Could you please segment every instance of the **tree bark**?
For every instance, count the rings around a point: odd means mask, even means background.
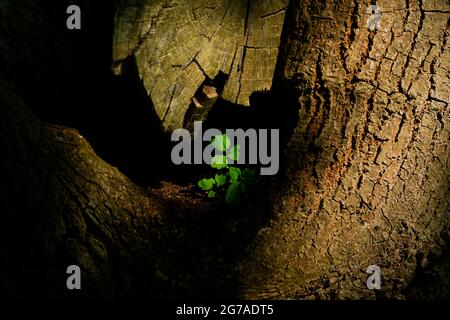
[[[187,292],[190,297],[220,295],[249,298],[374,298],[377,294],[365,287],[367,266],[375,264],[382,268],[382,290],[377,295],[401,299],[415,274],[440,253],[448,239],[449,221],[448,195],[449,71],[449,4],[445,1],[423,1],[378,2],[383,14],[381,30],[370,32],[366,25],[369,2],[347,1],[338,2],[292,1],[288,8],[273,89],[275,97],[294,97],[295,104],[275,106],[295,124],[284,152],[284,164],[281,174],[270,182],[266,198],[256,194],[253,209],[244,217],[212,215],[191,218],[190,213],[177,208],[180,203],[155,192],[146,192],[96,155],[86,140],[75,130],[43,123],[34,117],[13,86],[0,74],[0,148],[2,152],[0,167],[0,211],[2,215],[1,254],[2,293],[15,297],[47,296],[57,298],[76,295],[92,298],[130,298],[142,295],[155,298],[181,296]],[[79,265],[83,271],[83,291],[76,293],[67,290],[65,269],[70,264]],[[219,261],[223,248],[206,255],[201,246],[212,241],[209,247],[226,245],[237,252],[238,261]],[[210,226],[224,221],[233,228],[235,221],[246,236],[229,239],[234,233]],[[190,255],[204,259],[190,265],[175,265]],[[189,281],[189,275],[204,263],[204,267]]]
[[[417,270],[428,265],[431,257],[439,255],[448,238],[449,217],[448,196],[449,163],[448,159],[449,117],[449,5],[447,1],[377,1],[382,13],[381,30],[370,31],[367,26],[369,2],[349,1],[332,2],[298,1],[291,2],[278,77],[274,85],[280,87],[293,87],[298,93],[298,122],[285,151],[285,169],[271,190],[269,200],[260,209],[273,217],[260,231],[242,265],[243,295],[248,298],[373,298],[377,295],[398,298],[404,297],[405,289]],[[366,269],[371,265],[379,265],[382,273],[382,290],[378,292],[366,289]]]

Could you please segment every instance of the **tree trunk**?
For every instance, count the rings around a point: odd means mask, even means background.
[[[401,299],[415,274],[441,252],[448,237],[449,219],[448,197],[449,69],[449,6],[447,1],[419,2],[411,0],[396,2],[395,7],[388,1],[378,2],[382,12],[381,30],[369,31],[367,24],[369,2],[291,1],[286,15],[272,93],[288,142],[285,146],[282,173],[268,182],[267,198],[255,193],[251,211],[197,213],[194,203],[188,211],[176,197],[143,190],[112,166],[100,159],[77,130],[41,123],[30,111],[10,79],[0,72],[0,148],[2,155],[0,166],[0,211],[2,215],[1,278],[2,294],[15,297],[47,296],[56,298],[77,295],[90,298],[177,297],[314,298],[373,298],[376,294]],[[80,292],[67,291],[65,270],[71,263],[82,268],[83,288]],[[366,289],[366,268],[378,264],[382,273],[382,287],[379,292]]]
[[[449,135],[449,72],[450,58],[449,35],[449,5],[447,1],[378,1],[382,13],[381,30],[370,31],[367,26],[369,2],[349,1],[332,2],[296,1],[291,3],[278,77],[274,86],[292,88],[298,92],[298,122],[285,150],[285,168],[271,190],[269,200],[261,209],[273,217],[259,232],[242,267],[243,295],[248,298],[374,298],[377,292],[366,288],[366,270],[371,264],[381,267],[382,287],[378,295],[400,298],[416,271],[428,265],[430,258],[439,254],[448,237],[449,218],[448,195],[449,161],[448,141]]]

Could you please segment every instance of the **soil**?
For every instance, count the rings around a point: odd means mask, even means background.
[[[192,183],[182,184],[182,185],[167,181],[161,181],[157,187],[150,187],[146,189],[149,194],[165,200],[168,204],[172,203],[174,211],[186,214],[204,214],[218,209],[220,205],[220,199],[208,199],[205,193],[200,190],[196,185]]]

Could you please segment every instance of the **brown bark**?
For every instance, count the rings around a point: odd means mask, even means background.
[[[367,266],[375,264],[381,267],[383,284],[380,295],[400,298],[417,270],[429,264],[429,258],[439,254],[448,237],[449,215],[448,199],[449,75],[450,52],[449,43],[449,6],[447,1],[378,1],[382,14],[382,30],[370,32],[366,25],[369,2],[350,1],[330,2],[302,1],[292,3],[281,62],[278,86],[294,85],[298,93],[298,123],[285,151],[286,165],[283,174],[272,189],[269,211],[274,217],[260,231],[251,250],[251,257],[243,262],[243,295],[248,298],[374,298],[376,293],[365,287]]]
[[[368,2],[348,1],[338,2],[295,1],[290,4],[273,90],[275,94],[296,95],[297,105],[276,105],[286,114],[297,107],[298,120],[284,152],[285,165],[280,176],[271,182],[268,199],[256,194],[259,206],[246,216],[210,214],[193,223],[188,212],[177,210],[178,202],[156,193],[146,193],[113,167],[101,160],[76,130],[43,124],[32,115],[15,90],[0,74],[0,147],[2,158],[0,176],[5,177],[0,185],[2,224],[1,266],[3,293],[17,297],[42,295],[56,297],[73,294],[65,289],[65,269],[69,263],[82,267],[85,288],[78,294],[88,297],[131,297],[142,294],[152,297],[169,297],[187,292],[194,297],[211,295],[211,286],[216,286],[218,294],[251,298],[374,298],[375,292],[365,289],[366,269],[371,263],[380,265],[383,277],[381,296],[401,298],[417,269],[427,265],[432,255],[438,255],[448,237],[449,217],[448,203],[449,61],[449,7],[446,1],[422,2],[408,1],[392,4],[386,0],[379,3],[383,13],[382,31],[370,32],[366,27]],[[240,261],[219,261],[224,249],[218,248],[213,255],[203,253],[205,242],[211,247],[226,244],[240,255]],[[234,233],[221,230],[223,219],[233,229],[236,223],[246,237],[228,239]],[[201,260],[189,266],[176,264],[191,255]],[[205,267],[189,280],[189,275],[205,262]],[[249,238],[253,242],[241,252]],[[237,291],[234,285],[238,279],[241,286]]]

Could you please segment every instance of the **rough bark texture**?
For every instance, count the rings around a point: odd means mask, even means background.
[[[275,94],[297,94],[298,102],[295,106],[276,105],[276,112],[289,114],[292,108],[298,108],[298,121],[285,149],[283,172],[271,182],[267,198],[256,194],[253,201],[260,205],[251,212],[198,212],[194,202],[192,211],[184,210],[179,199],[156,192],[145,192],[116,169],[100,159],[76,130],[44,124],[33,116],[28,107],[34,100],[23,101],[23,95],[61,107],[64,101],[51,92],[59,91],[57,69],[68,80],[73,70],[64,70],[53,62],[60,48],[47,49],[53,24],[45,25],[47,7],[26,6],[34,1],[21,0],[0,5],[0,67],[0,156],[1,280],[2,294],[15,297],[35,296],[64,297],[78,294],[67,291],[65,269],[69,263],[80,265],[83,271],[83,297],[185,297],[238,296],[248,298],[373,298],[376,293],[365,288],[366,268],[374,263],[381,267],[383,279],[380,295],[402,298],[416,271],[427,266],[434,256],[439,254],[448,238],[449,216],[448,200],[449,66],[449,6],[447,1],[423,1],[378,2],[383,13],[382,30],[371,32],[366,27],[368,2],[348,1],[293,1],[287,11],[282,47],[273,84]],[[448,265],[436,267],[423,279],[438,282],[446,278]],[[413,290],[412,297],[442,297],[446,294],[429,285],[429,292]],[[201,83],[196,85],[186,104],[178,104],[171,112],[184,112]],[[230,1],[230,8],[241,14],[244,4]],[[223,252],[239,254],[239,264]],[[136,59],[152,50],[135,51]],[[16,21],[24,21],[23,29],[13,27]],[[38,80],[31,87],[27,74]],[[64,57],[77,57],[68,50]],[[19,35],[27,41],[14,42]],[[236,237],[236,228],[244,235]],[[240,288],[234,287],[239,279]]]
[[[33,116],[7,83],[1,77],[0,110],[2,165],[1,203],[2,225],[9,227],[2,230],[2,242],[11,246],[2,245],[2,261],[9,261],[2,265],[2,279],[6,288],[16,290],[18,296],[39,294],[57,297],[63,293],[64,278],[62,261],[72,261],[85,271],[87,290],[90,294],[104,297],[121,292],[126,296],[140,285],[122,277],[132,269],[151,287],[147,279],[152,277],[155,260],[151,258],[152,244],[157,237],[163,208],[155,198],[151,198],[119,172],[96,156],[90,146],[76,130],[54,126],[44,126]],[[121,268],[128,270],[122,274]],[[9,292],[13,297],[16,292]],[[147,273],[143,273],[147,265]]]
[[[449,217],[448,195],[449,161],[448,141],[449,135],[449,73],[450,67],[449,18],[450,7],[448,1],[377,1],[382,13],[381,30],[370,32],[367,27],[369,1],[324,1],[293,2],[286,35],[278,85],[294,84],[298,92],[298,123],[285,151],[286,167],[281,178],[272,190],[270,199],[273,218],[260,232],[249,252],[251,258],[243,264],[242,278],[244,297],[252,298],[374,298],[376,293],[365,287],[367,266],[375,264],[381,267],[383,286],[380,295],[399,297],[418,269],[427,265],[430,257],[437,256],[448,237]]]
[[[276,62],[287,2],[283,0],[244,1],[224,0],[207,1],[201,0],[175,0],[163,1],[122,1],[118,6],[114,39],[114,57],[115,69],[120,75],[123,61],[131,55],[135,56],[140,78],[155,107],[156,112],[167,130],[174,130],[183,126],[183,118],[194,94],[206,79],[214,79],[221,72],[229,76],[222,93],[224,99],[231,102],[248,106],[250,96],[254,91],[270,90]]]

